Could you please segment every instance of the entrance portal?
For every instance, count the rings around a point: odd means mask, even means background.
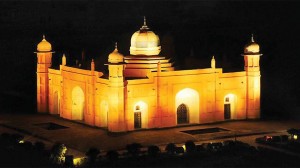
[[[231,113],[230,104],[224,104],[224,119],[226,120],[231,119]]]
[[[188,118],[188,109],[186,105],[184,104],[180,104],[177,109],[177,124],[180,124],[189,123]]]
[[[177,117],[177,124],[188,123],[199,123],[200,115],[200,105],[199,107],[200,102],[200,98],[199,93],[195,90],[190,88],[186,88],[184,89],[183,89],[178,92],[175,97],[174,110],[174,115],[178,115],[174,118],[175,122],[174,120],[175,123]]]
[[[137,129],[141,128],[142,124],[141,117],[141,112],[134,112],[134,128]]]
[[[224,120],[227,120],[236,119],[236,96],[233,94],[227,94],[224,98]]]
[[[139,101],[135,103],[133,107],[133,123],[134,129],[147,128],[148,128],[148,106],[145,102],[141,101]]]

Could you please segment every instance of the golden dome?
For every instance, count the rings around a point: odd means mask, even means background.
[[[43,39],[37,46],[37,51],[47,52],[52,50],[52,47],[50,43],[46,40],[44,35],[43,34]]]
[[[117,48],[117,44],[116,42],[115,49],[112,53],[109,54],[108,58],[108,62],[113,63],[119,63],[123,62],[124,56],[120,53],[119,53]]]
[[[131,40],[130,54],[133,55],[157,55],[160,53],[161,49],[159,37],[152,31],[151,32],[146,24],[146,20],[144,17],[144,25],[139,29],[141,30],[137,31],[132,35]]]
[[[245,46],[244,51],[245,54],[256,54],[260,52],[260,48],[258,44],[256,43],[255,42],[252,34],[251,41],[251,42]]]

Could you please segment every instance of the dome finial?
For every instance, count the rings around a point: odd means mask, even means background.
[[[252,32],[251,41],[252,42],[254,42],[254,36]]]
[[[146,17],[144,15],[144,26],[146,26]]]
[[[145,30],[148,30],[149,29],[146,22],[146,17],[144,15],[144,23],[142,27],[139,29],[143,31]]]
[[[117,43],[118,42],[115,42],[115,50],[118,50],[117,46],[118,48]]]

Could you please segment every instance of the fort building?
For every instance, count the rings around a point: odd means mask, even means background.
[[[139,129],[159,128],[190,124],[210,123],[227,120],[254,119],[260,118],[260,67],[259,60],[261,55],[259,46],[252,37],[250,43],[245,46],[243,55],[244,59],[244,71],[223,73],[223,68],[216,68],[216,60],[212,57],[211,66],[203,69],[183,70],[176,70],[169,58],[160,55],[161,49],[159,37],[152,31],[148,27],[145,19],[142,27],[131,36],[130,55],[125,56],[119,52],[117,46],[108,56],[108,74],[95,70],[94,59],[90,63],[90,70],[66,65],[68,60],[64,54],[62,58],[62,63],[58,69],[51,68],[52,60],[52,45],[46,40],[45,35],[37,47],[37,112],[55,114],[66,119],[80,121],[92,126],[107,128],[111,132],[121,132]]]

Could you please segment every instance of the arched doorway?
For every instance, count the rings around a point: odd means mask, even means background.
[[[200,119],[199,112],[199,95],[197,91],[193,89],[187,88],[181,90],[176,94],[175,101],[175,107],[177,119],[177,124],[190,123],[199,123],[199,117]]]
[[[85,98],[84,97],[84,93],[80,87],[77,86],[73,88],[72,93],[72,120],[83,120],[84,108],[84,102]]]
[[[225,96],[224,99],[224,120],[236,119],[236,115],[235,108],[236,100],[235,95],[231,94],[229,94]]]
[[[141,110],[139,105],[138,104],[135,108],[134,117],[134,128],[137,129],[142,128],[142,121],[141,114]]]
[[[188,116],[188,109],[186,105],[184,104],[180,104],[177,109],[177,124],[180,124],[189,123]]]
[[[134,117],[133,115],[134,119],[134,129],[147,128],[148,126],[148,107],[146,103],[142,101],[140,101],[134,105]]]
[[[60,98],[58,92],[59,91],[55,91],[54,94],[53,107],[54,105],[53,112],[55,114],[59,114],[60,112]]]

